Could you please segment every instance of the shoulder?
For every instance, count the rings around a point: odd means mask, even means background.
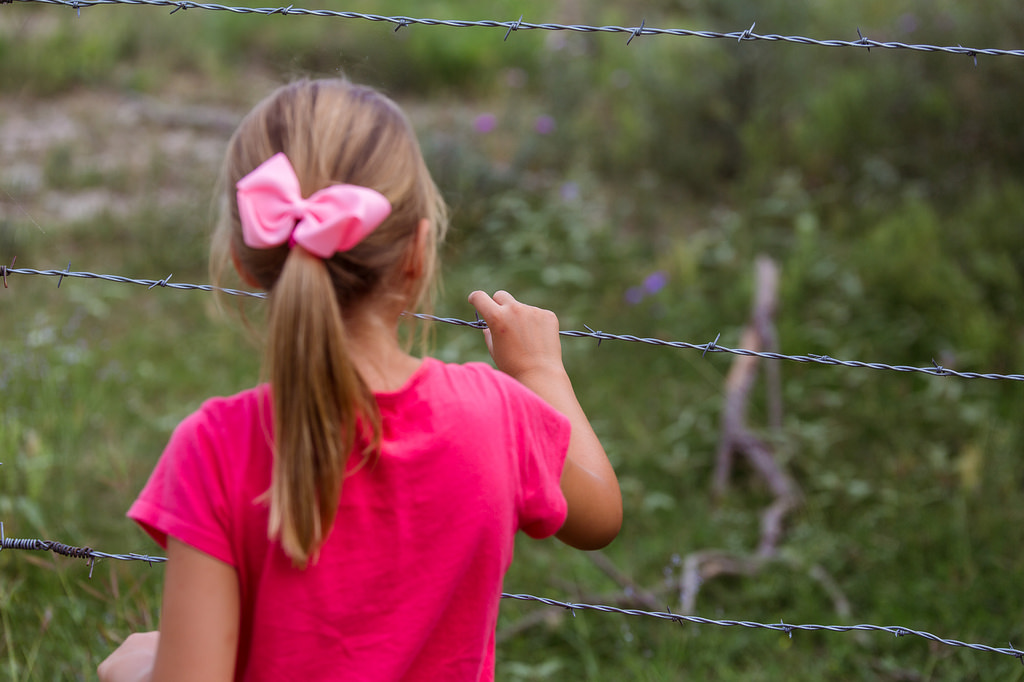
[[[434,360],[431,369],[431,401],[442,404],[460,403],[468,411],[494,416],[499,413],[505,413],[515,423],[525,418],[529,421],[539,418],[561,420],[561,415],[533,391],[512,377],[486,363],[472,362],[463,364],[445,363]]]
[[[200,407],[182,420],[174,430],[164,454],[164,458],[205,462],[207,466],[214,468],[230,467],[238,464],[237,459],[246,456],[258,443],[269,443],[272,435],[272,408],[269,387],[264,384],[230,396],[215,397],[205,400]]]
[[[420,397],[435,404],[444,405],[460,404],[470,411],[491,412],[497,408],[518,410],[528,407],[547,405],[535,393],[512,377],[485,363],[471,362],[462,364],[448,363],[427,359],[430,364]]]
[[[427,360],[432,363],[431,374],[435,382],[447,386],[464,390],[476,390],[482,392],[500,393],[528,391],[523,385],[508,375],[483,362],[471,362],[462,364],[446,363],[436,360]]]
[[[272,411],[269,387],[259,386],[231,396],[210,398],[178,425],[171,437],[160,459],[158,468],[173,476],[178,476],[191,487],[204,489],[211,498],[226,498],[245,481],[267,479],[272,462]]]
[[[207,430],[225,426],[236,426],[249,421],[261,422],[265,420],[269,423],[271,416],[271,404],[269,386],[260,385],[232,395],[212,397],[204,401],[198,409],[186,417],[178,426],[177,431],[186,431]]]
[[[234,555],[227,539],[231,524],[241,504],[253,498],[242,484],[248,481],[258,482],[257,489],[265,489],[272,463],[269,446],[269,431],[259,426],[270,421],[268,389],[261,386],[231,396],[208,399],[196,410],[179,423],[145,486],[127,515],[137,521],[163,546],[169,534],[222,561],[235,565]]]
[[[260,411],[270,404],[270,390],[268,384],[261,384],[229,396],[218,396],[209,398],[203,402],[197,413],[215,416],[230,416],[249,415]]]

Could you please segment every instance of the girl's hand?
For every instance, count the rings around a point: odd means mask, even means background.
[[[569,507],[566,522],[556,535],[563,542],[580,549],[599,549],[611,542],[620,530],[622,521],[622,500],[617,478],[598,439],[578,402],[562,361],[557,317],[552,312],[519,303],[508,292],[498,291],[492,298],[482,291],[475,291],[468,298],[489,326],[484,332],[488,347],[497,367],[530,389],[570,420],[572,432],[560,483]]]
[[[141,633],[133,633],[112,653],[99,666],[97,670],[100,682],[148,682],[151,678],[159,640],[159,631]]]
[[[509,292],[499,291],[491,297],[482,291],[476,291],[469,295],[469,300],[487,324],[484,334],[488,348],[498,369],[519,380],[536,370],[553,371],[563,371],[557,316],[553,312],[520,303]]]

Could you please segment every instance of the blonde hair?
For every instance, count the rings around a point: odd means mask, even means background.
[[[424,250],[423,275],[407,299],[414,310],[429,300],[437,268],[437,250],[447,226],[445,205],[429,174],[409,122],[395,103],[371,88],[335,79],[296,82],[283,86],[257,105],[243,120],[230,141],[220,181],[225,189],[211,256],[211,268],[216,282],[232,258],[237,268],[269,292],[264,371],[269,378],[273,397],[274,460],[269,499],[269,538],[279,540],[285,553],[299,566],[306,565],[325,538],[335,519],[349,456],[360,442],[364,462],[378,453],[382,428],[376,400],[348,355],[344,313],[374,296],[396,294],[408,285],[402,267],[415,245],[419,222],[426,218],[431,227]],[[392,214],[373,232],[352,249],[322,260],[297,246],[257,250],[243,244],[234,184],[273,154],[283,151],[292,163],[305,197],[331,184],[348,183],[376,189],[391,201]]]

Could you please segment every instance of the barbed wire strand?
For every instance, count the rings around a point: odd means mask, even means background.
[[[714,619],[673,613],[669,610],[665,612],[656,612],[634,609],[627,609],[611,606],[568,602],[525,594],[502,593],[502,599],[536,602],[569,610],[574,616],[576,611],[593,611],[626,615],[647,617],[684,624],[715,625],[725,627],[741,627],[755,629],[766,629],[786,633],[791,639],[793,632],[804,631],[848,632],[861,631],[887,632],[897,637],[908,636],[920,637],[933,642],[953,647],[960,647],[978,651],[1008,655],[1016,658],[1024,664],[1024,651],[1012,647],[995,647],[984,645],[967,643],[957,640],[940,637],[929,632],[898,626],[883,626],[868,624],[844,625],[796,624],[776,623],[764,623],[748,621]]]
[[[501,599],[534,602],[567,610],[574,614],[578,611],[591,611],[652,618],[681,624],[714,625],[725,627],[740,627],[754,629],[765,629],[784,633],[792,637],[794,632],[807,631],[822,631],[839,633],[859,631],[884,632],[898,637],[915,636],[943,645],[1012,656],[1024,663],[1024,651],[1012,647],[996,647],[940,637],[928,632],[900,626],[882,626],[869,624],[839,625],[769,623],[738,620],[715,619],[674,613],[669,610],[662,612],[628,609],[605,605],[569,602],[527,594],[503,593]],[[127,561],[140,561],[152,565],[166,562],[166,557],[144,555],[131,553],[119,554],[100,552],[87,547],[76,547],[56,542],[37,539],[6,538],[3,534],[3,525],[0,521],[0,550],[31,550],[48,551],[73,558],[87,559],[90,564],[90,578],[95,560],[108,559]]]
[[[795,355],[766,351],[757,351],[741,348],[732,348],[718,344],[718,336],[712,341],[704,343],[665,340],[626,334],[617,334],[594,330],[584,324],[585,330],[563,330],[559,332],[564,337],[596,339],[599,343],[607,340],[646,344],[656,346],[700,351],[703,356],[709,353],[721,353],[828,366],[836,366],[922,374],[937,377],[956,377],[964,379],[974,379],[1024,381],[1024,374],[1006,374],[987,372],[958,371],[935,363],[931,366],[892,365],[887,363],[837,359],[830,356],[813,354]],[[64,270],[50,269],[17,268],[12,266],[0,265],[0,273],[4,288],[8,286],[8,277],[14,275],[29,275],[58,277],[58,287],[65,278],[82,278],[137,285],[153,289],[158,287],[182,290],[198,290],[254,298],[266,298],[265,293],[218,287],[212,285],[171,282],[172,274],[160,280],[131,278],[124,276],[75,271],[70,270],[70,263]],[[486,328],[486,323],[480,319],[472,321],[417,313],[409,315],[417,318],[452,325],[481,329]]]
[[[7,538],[4,533],[3,522],[0,522],[0,551],[7,549],[42,551],[48,551],[63,556],[87,560],[89,564],[89,577],[92,577],[96,561],[100,559],[110,559],[126,561],[142,561],[152,565],[166,562],[166,557],[154,556],[133,553],[121,554],[115,554],[94,550],[88,547],[77,547],[57,542],[38,539]]]
[[[514,32],[528,30],[628,34],[627,45],[640,36],[668,36],[745,41],[763,41],[846,48],[901,50],[948,53],[969,56],[977,62],[978,55],[1024,57],[1024,49],[973,48],[961,45],[945,46],[874,40],[864,37],[858,27],[858,40],[827,39],[823,40],[794,35],[760,34],[754,32],[755,24],[746,30],[725,32],[647,26],[644,19],[638,26],[630,27],[611,25],[600,26],[579,24],[535,23],[523,21],[523,17],[513,21],[489,20],[450,20],[379,15],[357,12],[301,8],[293,5],[261,8],[232,6],[183,0],[0,0],[0,5],[15,2],[66,6],[80,13],[82,9],[105,5],[135,5],[173,8],[171,14],[184,10],[195,9],[243,14],[332,17],[395,24],[395,31],[413,25],[461,28],[503,28],[505,41]]]
[[[628,34],[627,45],[636,37],[662,35],[745,41],[781,42],[828,47],[871,48],[951,53],[972,57],[976,64],[978,55],[1024,57],[1024,50],[943,46],[872,40],[864,37],[858,27],[858,40],[821,40],[800,36],[754,33],[755,24],[743,31],[723,32],[648,27],[645,20],[637,27],[574,25],[523,22],[523,16],[514,22],[490,20],[471,21],[389,16],[330,10],[314,10],[295,7],[258,8],[238,7],[181,0],[15,0],[19,2],[66,6],[76,10],[104,5],[138,5],[156,7],[173,7],[171,15],[181,10],[196,9],[258,15],[300,15],[362,20],[395,24],[395,31],[411,25],[496,28],[505,28],[504,41],[514,31],[530,30]],[[899,637],[911,635],[944,645],[1012,656],[1024,663],[1024,652],[1011,646],[1007,648],[968,643],[901,626],[792,624],[713,619],[667,612],[655,612],[592,604],[568,602],[526,594],[501,593],[503,599],[535,602],[568,610],[575,615],[576,611],[593,611],[654,618],[673,622],[764,629],[783,632],[790,636],[796,631],[820,631],[837,632],[868,631],[885,632]],[[939,366],[917,367],[839,360],[828,356],[810,355],[797,356],[720,346],[714,341],[702,344],[606,333],[587,327],[587,331],[559,331],[564,336],[635,342],[660,346],[745,355],[801,362],[960,377],[1024,381],[1024,375],[960,372]],[[4,289],[8,287],[7,276],[13,274],[58,276],[58,288],[65,277],[97,279],[112,282],[184,290],[218,291],[229,295],[264,298],[263,293],[170,281],[172,274],[160,280],[137,279],[120,276],[70,271],[70,263],[65,270],[41,270],[0,266]],[[115,554],[38,539],[6,538],[0,521],[0,551],[8,549],[47,551],[64,556],[89,560],[91,578],[96,559],[141,561],[151,565],[165,562],[167,558],[133,553]],[[415,314],[417,318],[479,329],[486,327],[484,322]],[[0,0],[0,4],[8,4],[13,0]]]

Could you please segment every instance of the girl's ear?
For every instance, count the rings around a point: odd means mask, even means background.
[[[409,280],[416,281],[423,277],[427,255],[426,251],[429,247],[431,226],[429,219],[423,218],[418,223],[415,236],[405,257],[403,272]]]
[[[232,263],[236,271],[244,282],[250,286],[258,289],[262,289],[262,287],[254,277],[242,265],[234,245],[232,244],[230,251]]]

